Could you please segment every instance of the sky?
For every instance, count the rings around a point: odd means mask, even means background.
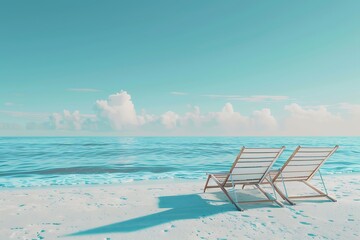
[[[360,1],[355,0],[255,1],[239,0],[219,1],[206,0],[192,1],[97,1],[89,0],[67,1],[2,1],[0,12],[0,136],[130,136],[267,136],[337,136],[360,135],[360,13]]]

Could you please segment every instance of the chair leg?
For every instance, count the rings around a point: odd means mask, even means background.
[[[271,201],[275,202],[277,204],[281,207],[283,207],[285,206],[276,199],[274,199],[268,194],[270,193],[268,193],[264,190],[257,184],[255,186]]]
[[[210,176],[209,174],[205,185],[204,188],[203,192],[205,193],[206,190],[210,179],[211,178],[211,174]]]
[[[224,193],[230,201],[231,203],[235,205],[236,209],[240,211],[242,211],[244,210],[240,208],[231,197],[227,191],[224,187],[218,180],[215,176],[211,175],[209,177],[213,178],[213,179],[215,182]]]
[[[327,194],[316,188],[316,187],[305,181],[302,182],[311,188],[315,191],[322,195],[325,195],[323,196],[334,202],[338,202],[337,201],[335,198],[331,197]]]
[[[286,201],[291,205],[296,205],[295,203],[285,196],[285,194],[275,185],[277,184],[272,184],[277,193],[282,197],[280,198],[282,198]]]

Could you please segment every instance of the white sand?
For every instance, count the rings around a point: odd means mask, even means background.
[[[160,239],[318,239],[360,239],[360,175],[326,176],[329,191],[339,200],[335,203],[325,200],[297,201],[297,206],[287,206],[281,208],[271,204],[244,206],[247,210],[243,212],[236,211],[235,207],[227,201],[223,194],[217,190],[211,190],[203,195],[202,190],[204,181],[183,181],[177,180],[140,182],[117,185],[56,187],[32,189],[0,189],[0,239]],[[254,190],[250,188],[244,194],[253,194]]]

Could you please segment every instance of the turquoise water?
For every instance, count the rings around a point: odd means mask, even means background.
[[[206,172],[227,171],[231,165],[241,146],[254,147],[275,147],[286,146],[286,150],[275,164],[276,168],[281,166],[297,145],[308,146],[330,146],[339,145],[340,147],[322,168],[324,174],[334,174],[352,173],[360,171],[360,137],[0,137],[0,187],[20,187],[58,185],[93,184],[106,184],[151,179],[179,178],[186,179],[204,179]]]

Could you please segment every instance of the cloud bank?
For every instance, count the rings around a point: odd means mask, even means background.
[[[360,128],[356,126],[360,119],[360,105],[342,104],[339,107],[345,110],[344,114],[330,112],[327,106],[323,106],[303,107],[295,103],[285,106],[284,110],[288,112],[288,116],[284,120],[282,132],[283,134],[290,135],[306,136],[308,135],[312,136],[316,135],[321,136],[354,135],[360,135]]]
[[[189,136],[196,135],[233,136],[266,135],[305,136],[352,135],[360,135],[360,129],[356,127],[360,121],[360,105],[345,103],[337,104],[334,112],[334,106],[329,110],[329,106],[302,106],[296,103],[288,104],[283,107],[283,115],[279,117],[275,116],[270,108],[257,109],[245,115],[230,102],[226,103],[222,108],[212,112],[202,112],[200,106],[191,106],[187,112],[179,113],[169,109],[160,115],[149,114],[144,110],[137,110],[129,93],[124,91],[109,95],[106,100],[97,100],[94,105],[94,114],[83,114],[78,111],[65,111],[51,114],[9,111],[0,111],[0,113],[15,118],[21,118],[26,117],[32,121],[23,126],[17,123],[5,122],[0,123],[0,130],[48,130],[80,132],[85,131],[95,134],[110,133],[132,135],[180,135]],[[254,96],[248,101],[269,99],[278,100],[285,100],[289,97],[277,96]]]

